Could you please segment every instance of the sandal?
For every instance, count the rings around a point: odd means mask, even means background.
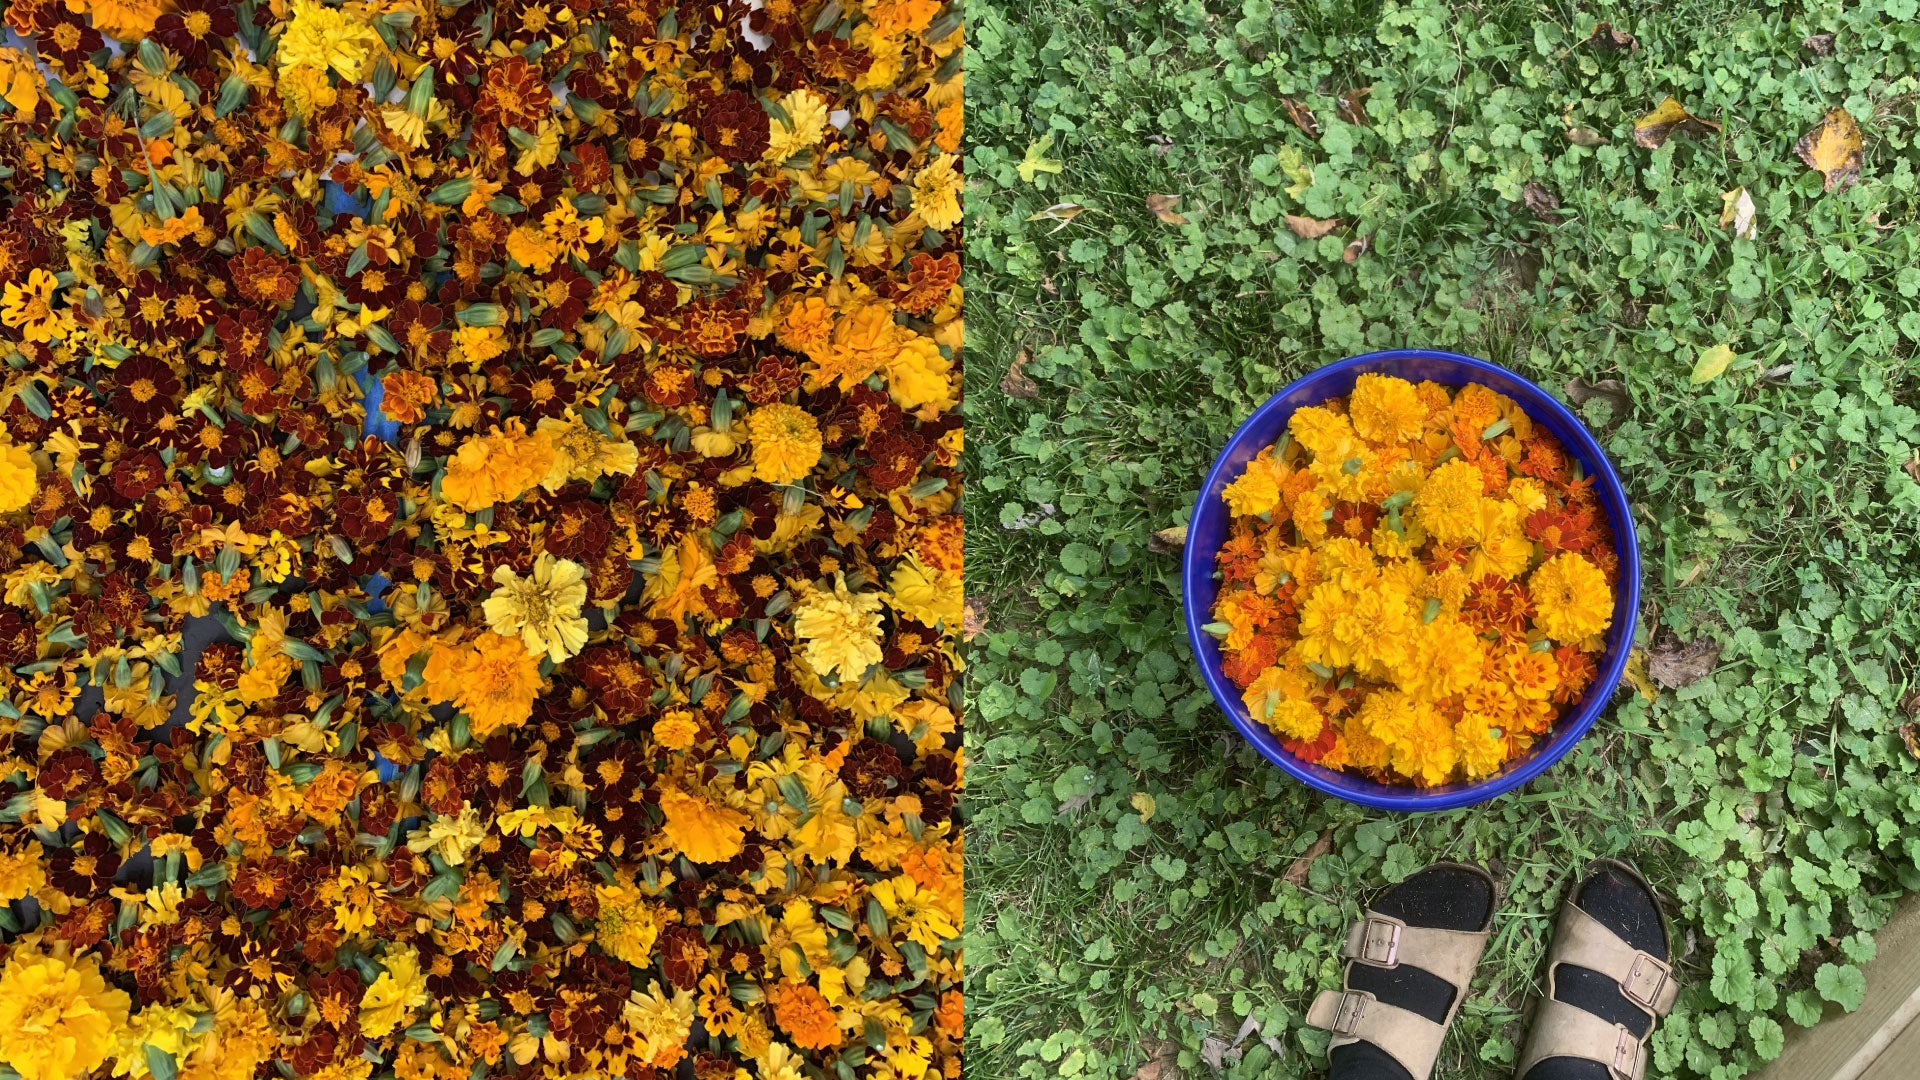
[[[1564,904],[1549,954],[1548,995],[1535,1015],[1516,1076],[1528,1079],[1540,1063],[1556,1059],[1574,1059],[1561,1067],[1550,1065],[1532,1079],[1565,1076],[1603,1076],[1610,1080],[1643,1080],[1647,1067],[1646,1045],[1658,1020],[1672,1011],[1678,991],[1669,958],[1669,936],[1651,887],[1637,871],[1621,861],[1596,861],[1572,902]],[[1604,1072],[1590,1068],[1588,1061],[1604,1067]]]
[[[1458,1010],[1490,934],[1498,890],[1489,874],[1475,866],[1442,862],[1421,871],[1388,892],[1351,927],[1340,954],[1347,958],[1343,991],[1324,991],[1314,1000],[1306,1022],[1334,1033],[1328,1049],[1337,1075],[1347,1060],[1372,1063],[1374,1073],[1392,1074],[1395,1064],[1413,1080],[1428,1080],[1448,1026]]]

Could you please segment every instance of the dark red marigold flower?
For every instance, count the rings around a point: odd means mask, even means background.
[[[744,92],[733,91],[720,96],[703,114],[699,126],[702,137],[718,156],[732,162],[751,162],[764,154],[769,144],[769,117],[756,98]]]

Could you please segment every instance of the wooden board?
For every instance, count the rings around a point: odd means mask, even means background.
[[[1831,1004],[1821,1023],[1812,1029],[1789,1028],[1788,1044],[1781,1057],[1760,1073],[1757,1080],[1920,1080],[1920,893],[1901,902],[1889,924],[1876,935],[1877,952],[1874,960],[1863,968],[1868,988],[1861,1009],[1847,1015]]]

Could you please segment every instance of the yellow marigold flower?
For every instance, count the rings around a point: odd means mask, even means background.
[[[500,502],[512,501],[539,484],[552,470],[556,452],[551,437],[545,432],[526,433],[516,420],[503,429],[497,429],[488,435],[469,438],[449,460],[440,482],[441,498],[465,511],[473,512]]]
[[[7,282],[0,294],[0,321],[9,327],[22,328],[26,339],[31,342],[46,343],[52,341],[62,327],[62,316],[52,307],[58,281],[53,274],[43,269],[35,268],[28,273],[24,286],[17,282]]]
[[[837,675],[841,681],[859,681],[868,669],[883,659],[880,643],[882,617],[879,613],[884,598],[877,592],[853,593],[848,591],[843,575],[837,575],[833,590],[812,589],[795,607],[794,633],[804,644],[803,659],[820,676]]]
[[[1547,504],[1547,497],[1544,485],[1538,480],[1524,476],[1514,476],[1509,482],[1506,497],[1519,509],[1522,520],[1527,513],[1544,508]]]
[[[932,161],[915,176],[912,183],[913,197],[912,208],[929,227],[944,232],[962,220],[960,200],[962,181],[955,169],[956,155],[944,152]]]
[[[763,159],[776,163],[783,162],[794,155],[819,143],[823,138],[829,122],[827,101],[811,90],[802,87],[786,94],[779,103],[788,118],[784,121],[776,117],[770,123],[769,144]]]
[[[0,513],[7,513],[22,509],[29,505],[37,491],[37,470],[28,447],[8,443],[0,446]]]
[[[904,928],[909,939],[918,943],[931,955],[937,954],[961,934],[953,917],[941,904],[939,895],[933,890],[923,888],[911,876],[903,875],[876,882],[869,890],[869,895],[879,902],[889,920],[890,928]]]
[[[580,418],[564,419],[549,417],[539,421],[536,431],[545,435],[554,449],[553,464],[540,485],[555,493],[569,481],[594,481],[604,476],[636,474],[638,461],[638,447],[623,437],[603,437]]]
[[[1222,494],[1234,516],[1252,516],[1273,511],[1281,502],[1280,482],[1286,474],[1285,468],[1274,459],[1270,448],[1266,448],[1248,462],[1240,476],[1228,485]]]
[[[1323,406],[1309,406],[1295,411],[1289,418],[1288,431],[1310,453],[1317,457],[1325,455],[1342,440],[1354,438],[1354,431],[1348,418]]]
[[[661,928],[652,904],[644,894],[630,882],[622,881],[610,886],[596,886],[599,909],[595,930],[595,940],[606,953],[633,966],[644,968],[651,964],[652,950]]]
[[[462,651],[453,677],[457,681],[453,703],[468,714],[472,736],[483,739],[498,729],[521,726],[530,715],[541,684],[538,661],[518,639],[487,632],[478,636],[471,649]]]
[[[758,408],[747,416],[746,424],[754,455],[754,474],[757,479],[771,483],[791,483],[806,476],[820,460],[823,443],[817,420],[805,410],[795,405],[777,402]]]
[[[1300,610],[1300,654],[1306,661],[1333,668],[1350,666],[1354,659],[1352,640],[1357,634],[1355,624],[1355,598],[1336,583],[1328,581],[1315,586],[1308,594]]]
[[[420,969],[417,950],[407,945],[389,945],[381,961],[384,969],[379,977],[363,992],[358,1021],[363,1033],[378,1039],[405,1025],[415,1009],[429,1001],[424,971]]]
[[[674,988],[670,994],[663,992],[658,980],[651,980],[647,991],[632,991],[622,1013],[622,1019],[634,1038],[639,1055],[655,1068],[668,1069],[686,1055],[685,1046],[695,1015],[693,991]]]
[[[1507,761],[1507,742],[1504,732],[1496,726],[1491,726],[1482,718],[1475,715],[1466,715],[1454,726],[1454,740],[1460,766],[1469,779],[1478,779],[1498,771]]]
[[[496,588],[482,606],[492,632],[505,637],[517,636],[531,655],[544,655],[556,664],[578,653],[588,640],[589,627],[581,611],[588,593],[585,568],[576,562],[544,553],[538,557],[529,576],[522,579],[510,566],[498,566],[493,575]]]
[[[1326,537],[1328,519],[1331,515],[1332,505],[1319,491],[1310,489],[1303,492],[1296,498],[1291,515],[1295,527],[1307,543],[1317,543]]]
[[[1477,539],[1481,523],[1481,503],[1483,496],[1483,480],[1480,470],[1471,463],[1456,459],[1436,468],[1414,498],[1413,509],[1421,526],[1442,544],[1459,544]]]
[[[1360,592],[1372,586],[1380,577],[1379,568],[1369,548],[1355,540],[1340,537],[1327,539],[1317,550],[1319,568],[1324,580],[1336,583],[1349,592]]]
[[[478,812],[470,803],[463,803],[458,815],[436,815],[428,825],[408,833],[408,849],[418,855],[435,850],[448,865],[462,865],[467,855],[486,838],[487,828],[479,819]]]
[[[367,69],[370,54],[380,41],[369,23],[349,12],[314,0],[292,0],[290,21],[278,44],[275,61],[281,70],[301,66],[318,69],[330,69],[346,80],[360,80]]]
[[[1469,579],[1476,580],[1491,575],[1510,581],[1525,573],[1533,557],[1533,542],[1525,535],[1518,506],[1505,500],[1481,499],[1480,543],[1468,561],[1466,571]]]
[[[1533,701],[1545,701],[1550,699],[1560,683],[1560,667],[1551,652],[1535,650],[1525,645],[1509,649],[1505,659],[1506,674],[1515,694],[1522,699]]]
[[[205,1034],[195,1034],[197,1019],[194,1013],[178,1006],[155,1003],[142,1009],[121,1032],[115,1051],[113,1074],[139,1080],[150,1075],[145,1048],[152,1046],[174,1057],[176,1061],[184,1060],[190,1051],[201,1044]]]
[[[101,33],[127,43],[136,42],[151,33],[164,8],[153,0],[67,0],[67,9],[90,16],[94,26]]]
[[[16,942],[0,975],[0,1059],[26,1080],[72,1080],[90,1073],[104,1063],[129,1018],[131,999],[128,994],[107,984],[100,972],[97,958],[90,955],[78,959],[62,952],[44,953],[36,946]]]
[[[724,863],[736,855],[744,848],[744,831],[749,821],[747,815],[713,802],[702,794],[687,792],[673,786],[662,786],[659,806],[665,815],[664,836],[673,849],[695,863]]]
[[[1422,785],[1433,786],[1445,783],[1453,772],[1458,758],[1452,727],[1432,705],[1396,691],[1379,691],[1369,696],[1361,707],[1360,718],[1372,734],[1387,746],[1389,763],[1394,770]]]
[[[889,592],[885,600],[895,611],[928,627],[952,627],[961,624],[964,605],[962,577],[956,574],[931,570],[913,553],[909,553],[895,568],[889,580]]]
[[[1574,642],[1603,632],[1610,624],[1614,600],[1612,591],[1603,573],[1583,556],[1574,552],[1563,552],[1548,560],[1535,570],[1528,582],[1529,595],[1535,610],[1535,624],[1554,641]]]
[[[1323,714],[1302,692],[1299,678],[1277,664],[1265,670],[1243,692],[1243,701],[1254,718],[1260,720],[1276,733],[1284,737],[1310,741],[1319,735],[1324,724]]]
[[[892,400],[903,409],[911,410],[930,405],[943,410],[954,404],[951,372],[954,362],[941,355],[939,344],[931,338],[917,334],[907,334],[900,347],[886,363],[887,389]]]
[[[683,750],[693,746],[699,734],[699,727],[688,710],[676,709],[663,716],[652,725],[651,732],[657,745],[669,750]]]
[[[362,866],[343,866],[339,870],[335,880],[323,886],[334,902],[335,926],[349,936],[358,935],[369,929],[377,922],[378,914],[374,907],[374,894],[369,872]]]
[[[1432,621],[1424,624],[1406,661],[1398,667],[1396,682],[1405,692],[1432,700],[1458,694],[1481,678],[1486,656],[1484,643],[1470,627],[1451,614],[1437,614]]]
[[[1333,438],[1327,443],[1323,452],[1317,452],[1309,466],[1322,494],[1335,501],[1358,501],[1366,498],[1370,489],[1378,485],[1379,477],[1370,470],[1371,454],[1366,444],[1350,433]]]
[[[1369,373],[1360,375],[1350,399],[1349,409],[1352,426],[1361,437],[1376,443],[1401,443],[1413,441],[1422,434],[1427,418],[1427,410],[1413,384],[1400,378]]]
[[[902,343],[905,331],[895,323],[891,309],[881,304],[865,304],[836,321],[831,341],[809,355],[815,368],[809,385],[819,386],[837,382],[841,390],[849,390],[892,362]]]

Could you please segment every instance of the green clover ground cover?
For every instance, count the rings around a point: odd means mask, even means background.
[[[1345,925],[1377,889],[1440,857],[1487,863],[1507,890],[1496,934],[1437,1075],[1507,1076],[1561,895],[1592,857],[1628,856],[1670,897],[1686,992],[1654,1041],[1653,1076],[1737,1078],[1778,1054],[1788,1026],[1859,1005],[1877,930],[1902,892],[1920,888],[1920,766],[1900,735],[1920,653],[1920,365],[1920,219],[1915,214],[1920,2],[1901,0],[1810,6],[1683,3],[1652,17],[1550,4],[1434,4],[989,0],[970,11],[969,444],[980,509],[969,539],[969,602],[987,621],[971,643],[970,1068],[981,1077],[1211,1076],[1304,1077],[1321,1074],[1323,1039],[1300,1025],[1306,1002],[1339,979],[1335,951]],[[1677,641],[1721,650],[1709,675],[1650,701],[1629,689],[1576,751],[1528,788],[1479,809],[1413,817],[1380,815],[1310,794],[1242,745],[1199,684],[1182,629],[1176,558],[1153,533],[1182,523],[1214,450],[1257,403],[1299,373],[1360,350],[1429,345],[1489,357],[1551,388],[1600,386],[1580,407],[1627,478],[1647,564],[1641,641],[1658,659]],[[1792,153],[1796,140],[1836,106],[1858,119],[1867,139],[1859,183],[1834,193]],[[1634,145],[1633,121],[1670,95],[1720,129],[1678,134],[1656,151]],[[1721,224],[1723,193],[1744,186],[1757,212],[1752,240]],[[1711,381],[1689,381],[1701,354],[1725,344],[1736,359]],[[1637,50],[1583,44],[1601,18],[1637,39]],[[1284,215],[1341,222],[1323,238],[1297,239]],[[1283,97],[1313,111],[1317,139],[1290,121]],[[1363,113],[1340,118],[1339,95],[1364,86]],[[1180,196],[1164,218],[1146,207],[1149,194]]]

